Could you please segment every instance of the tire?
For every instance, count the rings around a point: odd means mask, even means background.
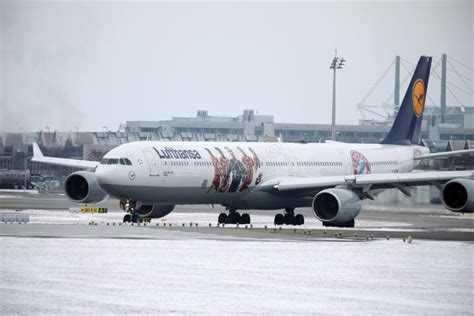
[[[355,224],[355,220],[353,218],[352,220],[345,223],[344,227],[350,228],[354,228]]]
[[[131,221],[134,223],[140,223],[141,219],[140,221],[140,216],[137,214],[133,214],[131,217]]]
[[[227,218],[227,214],[225,213],[220,213],[218,217],[218,222],[219,224],[223,224],[226,223]]]
[[[298,225],[303,225],[304,223],[304,216],[301,214],[297,214],[295,217],[295,224]]]
[[[226,223],[231,224],[235,224],[239,223],[241,215],[237,212],[232,212],[227,216],[227,220]]]
[[[125,214],[127,215],[124,215],[123,221],[124,223],[129,222],[131,222],[131,215],[129,214]]]
[[[29,190],[33,189],[33,186],[32,185],[28,185],[27,188]]]
[[[245,213],[241,215],[239,222],[239,224],[250,224],[251,221],[250,218],[249,214]]]
[[[13,188],[15,189],[19,189],[19,187],[16,183]]]
[[[289,214],[285,214],[284,217],[284,224],[287,225],[292,225],[293,223],[293,216],[292,216]]]
[[[276,213],[274,220],[274,225],[283,225],[284,223],[284,218],[283,214],[279,214],[281,213],[277,214]]]

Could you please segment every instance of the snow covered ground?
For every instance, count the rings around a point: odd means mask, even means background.
[[[1,237],[0,245],[0,314],[90,314],[145,314],[168,313],[229,314],[292,314],[296,313],[319,314],[403,314],[473,314],[474,284],[473,269],[474,243],[421,241],[417,240],[410,244],[398,240],[365,242],[349,241],[267,241],[211,240],[188,238],[165,240],[23,238]]]

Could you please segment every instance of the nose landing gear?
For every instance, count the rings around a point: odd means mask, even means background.
[[[294,209],[288,209],[290,208],[286,209],[285,208],[285,213],[284,215],[279,213],[275,215],[274,222],[275,225],[303,225],[304,223],[304,216],[301,214],[294,214]]]
[[[224,213],[220,213],[218,217],[218,223],[221,224],[250,224],[251,222],[250,215],[247,213],[240,214],[240,213],[233,209],[229,209],[229,214]]]
[[[135,212],[136,208],[139,207],[138,202],[136,201],[130,200],[126,200],[124,201],[120,201],[120,206],[124,211],[128,213],[124,215],[123,220],[124,223],[131,222],[136,223],[140,223],[141,219],[139,215]]]

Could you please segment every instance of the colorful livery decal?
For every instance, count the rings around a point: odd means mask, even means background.
[[[237,147],[237,152],[228,147],[224,147],[226,154],[221,148],[215,147],[215,151],[219,155],[215,155],[212,150],[208,148],[203,148],[209,153],[214,170],[211,186],[208,188],[207,193],[213,190],[216,192],[243,192],[249,189],[250,185],[255,181],[256,186],[261,180],[262,175],[260,174],[255,178],[255,174],[260,166],[260,160],[254,150],[250,148],[248,148],[252,155],[252,157],[246,153],[244,149]]]
[[[351,157],[353,168],[354,173],[355,175],[360,174],[370,174],[371,170],[369,162],[365,156],[361,153],[357,151],[353,150],[352,152],[351,150]]]

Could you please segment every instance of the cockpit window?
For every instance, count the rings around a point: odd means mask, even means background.
[[[112,158],[107,160],[107,165],[111,165],[120,163],[119,162],[119,159],[114,159]]]
[[[107,164],[108,159],[107,158],[103,158],[100,162],[100,164]]]
[[[127,158],[120,158],[120,164],[123,165],[132,165],[131,161]]]

